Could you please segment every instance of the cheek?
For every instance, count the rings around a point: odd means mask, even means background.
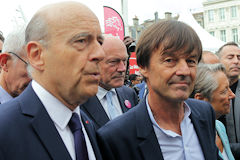
[[[197,69],[194,67],[195,68],[191,68],[190,71],[190,75],[193,81],[194,79],[195,81]]]

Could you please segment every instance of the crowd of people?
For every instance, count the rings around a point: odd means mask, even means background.
[[[137,43],[129,35],[122,40],[115,37],[102,34],[97,16],[86,6],[78,2],[71,1],[47,5],[38,10],[26,26],[17,27],[5,38],[0,34],[0,150],[0,160],[46,160],[50,159],[63,160],[189,160],[229,160],[240,159],[240,84],[239,80],[240,70],[240,48],[235,42],[229,42],[224,45],[215,53],[208,51],[203,51],[200,39],[194,30],[185,23],[174,20],[165,20],[157,22],[144,30]],[[128,68],[129,58],[132,51],[136,51],[137,63],[140,69],[140,75],[136,74],[129,75]]]

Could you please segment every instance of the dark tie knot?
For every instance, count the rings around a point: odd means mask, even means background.
[[[77,130],[81,129],[79,130],[83,129],[82,128],[79,117],[77,113],[73,113],[71,118],[68,124],[70,129],[72,132],[73,133]]]

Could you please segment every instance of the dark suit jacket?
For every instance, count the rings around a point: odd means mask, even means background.
[[[135,107],[131,110],[125,114],[111,121],[97,131],[97,136],[99,141],[99,145],[104,160],[163,160],[162,152],[153,128],[152,123],[148,114],[146,104],[146,100],[142,100],[140,104]],[[218,152],[217,148],[215,144],[215,117],[214,112],[210,104],[206,102],[190,99],[185,102],[190,106],[191,110],[191,114],[190,116],[199,140],[204,156],[206,160],[214,160],[218,159]]]
[[[71,160],[70,154],[68,152],[53,122],[49,116],[43,105],[33,90],[30,84],[21,95],[9,102],[0,105],[0,160],[66,160]],[[82,120],[85,127],[90,140],[97,159],[102,160],[99,149],[97,145],[96,137],[96,133],[94,130],[93,125],[85,114],[81,111]]]
[[[81,105],[81,108],[95,124],[95,126],[97,129],[104,125],[110,120],[106,113],[97,96],[96,96],[89,98],[88,101]],[[138,104],[138,97],[133,89],[125,86],[123,86],[119,88],[116,88],[116,91],[120,105],[122,109],[123,113],[128,111],[130,108],[128,108],[125,104],[125,100],[128,100],[131,104],[131,108],[135,106]]]

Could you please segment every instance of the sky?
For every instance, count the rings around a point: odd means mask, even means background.
[[[163,18],[165,12],[171,12],[175,15],[182,11],[187,9],[190,10],[202,10],[202,2],[207,0],[149,0],[145,1],[139,0],[128,0],[128,24],[132,26],[132,20],[136,15],[139,19],[140,24],[145,20],[150,19],[154,19],[154,13],[157,11],[159,15],[159,18]],[[18,11],[22,8],[26,21],[29,21],[33,15],[38,9],[47,4],[52,3],[58,2],[64,0],[41,0],[37,1],[31,0],[6,0],[1,2],[0,17],[0,31],[2,31],[5,37],[10,31],[16,27],[16,24],[23,24],[24,21],[20,12]],[[74,0],[79,1],[86,4],[89,8],[93,10],[98,17],[100,21],[101,26],[103,27],[103,11],[102,6],[108,6],[113,8],[121,14],[121,0]]]

